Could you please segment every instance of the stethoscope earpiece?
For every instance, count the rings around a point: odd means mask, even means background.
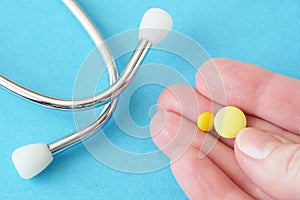
[[[140,40],[144,38],[145,40],[145,38],[150,41],[152,45],[156,45],[160,43],[169,33],[172,27],[173,23],[171,16],[165,11],[161,9],[157,8],[152,8],[148,10],[147,10],[144,15],[141,21],[139,31],[139,38]]]
[[[52,162],[53,158],[53,156],[47,144],[39,143],[41,144],[33,144],[24,146],[17,149],[13,152],[12,157],[12,158],[14,165],[18,172],[21,177],[25,179],[29,179],[40,173],[42,171]]]

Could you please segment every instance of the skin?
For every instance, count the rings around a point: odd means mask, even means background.
[[[161,150],[170,158],[172,171],[179,184],[190,199],[296,199],[300,197],[300,94],[300,81],[274,73],[251,64],[227,59],[213,59],[208,61],[200,67],[196,76],[196,89],[186,85],[173,85],[164,90],[158,100],[158,111],[151,121],[151,133],[154,141]],[[245,112],[247,119],[247,128],[241,131],[236,139],[215,138],[209,134],[216,135],[213,131],[208,134],[200,131],[197,127],[197,119],[200,114],[206,111],[210,111],[214,113],[225,105],[232,105],[238,107]],[[273,144],[268,146],[269,154],[264,158],[255,158],[244,151],[250,145],[255,149],[266,148],[266,144]]]

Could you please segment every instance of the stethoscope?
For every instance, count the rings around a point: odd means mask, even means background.
[[[95,96],[79,99],[63,99],[55,98],[38,93],[27,88],[1,75],[0,76],[0,85],[12,92],[20,96],[29,100],[48,107],[65,110],[75,110],[90,109],[95,107],[104,105],[102,110],[94,122],[82,129],[74,132],[49,144],[42,143],[26,145],[15,150],[12,155],[13,162],[19,174],[22,178],[27,179],[34,177],[46,168],[53,161],[53,156],[80,142],[93,134],[99,128],[105,124],[112,114],[117,105],[118,97],[122,91],[126,88],[133,78],[136,72],[151,46],[160,43],[168,34],[172,26],[172,20],[168,13],[161,9],[155,8],[149,9],[144,15],[141,21],[139,31],[139,42],[127,65],[122,74],[118,76],[117,68],[109,48],[95,26],[77,3],[73,0],[61,0],[81,24],[88,34],[100,53],[108,71],[110,87]]]

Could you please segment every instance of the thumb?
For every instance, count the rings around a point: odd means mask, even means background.
[[[243,170],[254,183],[268,194],[277,199],[300,199],[300,144],[294,144],[274,134],[251,128],[245,128],[238,135],[235,142],[235,155],[239,164]]]

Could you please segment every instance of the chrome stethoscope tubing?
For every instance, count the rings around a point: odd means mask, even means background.
[[[112,113],[117,103],[117,96],[128,86],[151,45],[151,42],[145,39],[141,39],[140,42],[119,79],[115,63],[111,53],[100,33],[88,17],[76,2],[72,0],[63,0],[64,3],[82,25],[96,46],[108,70],[109,77],[111,86],[107,89],[96,95],[91,97],[79,99],[61,99],[48,96],[38,93],[23,86],[1,75],[0,76],[0,85],[12,92],[24,98],[42,105],[58,109],[72,110],[79,109],[85,109],[106,104],[95,121],[85,128],[77,132],[72,133],[69,135],[50,144],[49,147],[52,153],[54,154],[80,141],[88,136],[105,123]]]
[[[82,25],[96,46],[107,68],[109,76],[110,87],[95,96],[78,99],[60,99],[44,95],[29,89],[1,75],[0,76],[0,85],[12,92],[24,98],[42,105],[58,109],[69,110],[75,110],[90,109],[100,105],[104,105],[102,110],[94,122],[82,129],[74,132],[62,138],[57,140],[50,144],[33,144],[21,147],[15,150],[12,155],[12,159],[17,170],[20,176],[27,179],[37,175],[51,163],[54,155],[68,148],[86,138],[90,136],[110,118],[116,106],[118,95],[124,90],[132,80],[138,68],[152,45],[156,45],[167,36],[172,26],[172,19],[165,11],[155,8],[148,10],[144,15],[140,25],[139,36],[140,41],[130,59],[122,74],[118,77],[116,65],[109,49],[98,30],[81,8],[74,0],[62,0],[67,7]]]
[[[131,81],[135,73],[141,62],[145,56],[151,44],[148,40],[142,39],[139,44],[128,63],[126,68],[123,73],[117,81],[101,94],[107,91],[112,93],[111,98],[115,98],[111,102],[107,103],[95,121],[87,127],[77,132],[75,132],[66,137],[56,141],[49,145],[50,151],[54,154],[86,138],[87,137],[104,124],[111,115],[117,103],[117,99],[115,97],[119,95],[128,85]],[[113,91],[117,91],[114,94]]]
[[[118,76],[115,63],[111,53],[100,33],[88,17],[76,2],[72,0],[63,0],[64,3],[82,25],[93,41],[101,55],[108,70],[111,86],[102,92],[94,96],[87,98],[67,100],[50,97],[31,90],[1,75],[0,76],[0,85],[14,93],[22,97],[32,101],[52,108],[72,110],[77,109],[85,109],[106,104],[95,121],[87,127],[77,132],[72,133],[69,135],[50,144],[49,147],[52,153],[54,154],[80,141],[88,136],[105,123],[112,113],[117,103],[117,97],[127,86],[129,84],[149,49],[152,43],[145,39],[141,39],[139,44],[133,54],[121,76],[117,80]]]
[[[140,42],[122,74],[116,82],[117,73],[114,61],[108,62],[108,60],[105,61],[107,66],[110,79],[111,86],[97,95],[91,97],[79,99],[61,99],[48,96],[41,94],[22,86],[15,82],[0,74],[0,85],[14,93],[22,97],[45,106],[60,109],[69,110],[88,109],[96,106],[97,107],[105,104],[109,102],[113,99],[117,97],[128,85],[131,81],[133,77],[149,49],[151,45],[151,42],[145,39],[141,39]],[[109,56],[109,50],[105,48],[103,48],[107,50],[99,51],[103,57]],[[100,46],[107,46],[103,44]],[[99,45],[97,48],[99,49]]]
[[[83,109],[87,109],[92,107],[99,106],[103,105],[110,101],[119,95],[126,87],[132,79],[141,62],[146,54],[148,50],[152,43],[142,38],[136,50],[132,56],[120,78],[116,81],[118,76],[116,66],[114,60],[110,51],[98,30],[77,3],[73,0],[62,0],[65,4],[85,29],[96,46],[101,55],[108,70],[110,81],[111,87],[94,96],[86,98],[78,99],[61,99],[48,96],[38,93],[27,88],[7,78],[0,74],[0,85],[14,93],[22,97],[37,103],[50,107],[60,109],[70,110]]]

